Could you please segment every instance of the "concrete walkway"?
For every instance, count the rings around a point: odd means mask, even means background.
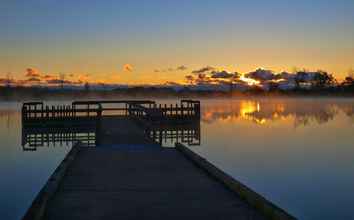
[[[129,150],[95,147],[97,148],[81,148],[68,170],[58,190],[48,204],[45,215],[45,219],[53,220],[60,219],[83,219],[87,220],[94,219],[192,219],[263,219],[263,217],[235,194],[228,190],[220,183],[213,179],[187,159],[181,153],[174,149],[165,149],[161,148]]]

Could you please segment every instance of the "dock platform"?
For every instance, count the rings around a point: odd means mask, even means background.
[[[76,102],[70,107],[44,107],[43,103],[25,103],[23,109],[23,150],[34,151],[46,142],[70,141],[75,142],[72,148],[41,190],[22,220],[72,220],[83,219],[87,220],[102,219],[204,219],[246,219],[250,220],[271,219],[296,219],[247,187],[235,180],[189,149],[181,143],[185,142],[191,146],[200,144],[200,103],[196,101],[182,101],[180,106],[158,106],[153,102],[122,101]],[[176,143],[174,147],[163,147],[162,141],[170,138]],[[102,104],[113,104],[124,104],[123,108],[102,107]],[[103,111],[120,111],[116,114],[105,115]],[[85,105],[86,109],[77,108],[77,105]],[[96,106],[93,110],[90,105]]]
[[[74,219],[156,219],[264,219],[258,212],[215,180],[202,171],[175,149],[135,149],[126,150],[110,148],[82,148],[68,170],[54,197],[48,204],[44,218],[49,220]]]

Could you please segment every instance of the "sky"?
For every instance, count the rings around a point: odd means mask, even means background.
[[[172,81],[178,82],[183,81],[186,74],[205,66],[211,66],[230,71],[249,72],[260,67],[277,71],[290,71],[295,68],[304,68],[313,70],[322,69],[334,74],[338,78],[344,78],[350,69],[354,69],[354,0],[267,0],[250,0],[246,1],[228,0],[135,0],[130,1],[110,0],[2,0],[0,6],[0,78],[11,72],[13,78],[23,79],[29,67],[43,74],[64,74],[73,78],[84,78],[89,81],[130,84],[156,84]]]

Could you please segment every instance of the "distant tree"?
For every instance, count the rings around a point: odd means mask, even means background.
[[[296,74],[295,78],[296,88],[300,88],[301,83],[303,83],[307,82],[308,74],[306,71],[297,71]]]
[[[313,86],[316,88],[325,88],[334,86],[337,84],[336,80],[333,76],[333,75],[321,70],[317,70],[319,71],[315,72],[314,77],[312,81]]]
[[[348,71],[348,75],[342,83],[342,86],[346,87],[350,86],[348,87],[354,87],[354,70],[352,69]]]
[[[64,88],[65,76],[65,74],[63,73],[59,73],[59,77],[61,88],[62,90]]]
[[[234,72],[231,78],[230,79],[229,84],[230,82],[230,90],[231,94],[233,91],[235,81],[236,82],[238,82],[241,76],[241,74],[237,72]]]
[[[303,70],[305,71],[300,71],[296,73],[295,80],[297,87],[300,88],[302,84],[306,84],[310,86],[315,89],[319,89],[328,88],[337,85],[337,82],[333,75],[321,70],[319,70],[315,72],[310,72]]]
[[[84,85],[84,88],[87,93],[90,89],[90,86],[88,82],[87,81]]]
[[[7,73],[6,78],[5,86],[8,88],[12,87],[11,86],[12,80],[12,75],[9,71],[9,73]]]
[[[348,77],[352,79],[354,79],[354,69],[350,69],[348,72]]]
[[[344,84],[347,85],[353,85],[354,83],[354,78],[350,76],[347,76],[345,79]]]
[[[103,88],[101,89],[106,90],[106,84],[102,82],[98,84]]]

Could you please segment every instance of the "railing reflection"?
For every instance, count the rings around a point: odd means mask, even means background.
[[[45,146],[68,146],[78,141],[89,147],[93,147],[100,146],[101,142],[101,128],[100,123],[94,123],[87,123],[80,126],[76,123],[67,124],[65,123],[61,124],[57,123],[48,123],[44,125],[40,124],[29,124],[31,125],[23,124],[22,127],[22,146],[24,151],[35,151],[37,148]],[[142,131],[146,137],[150,139],[154,142],[162,146],[168,142],[172,143],[177,142],[184,143],[191,146],[200,145],[201,134],[200,133],[200,120],[189,123],[177,124],[147,124],[141,125]]]
[[[161,145],[168,142],[175,143],[177,142],[186,144],[190,146],[196,146],[201,144],[200,122],[199,121],[192,123],[188,124],[176,125],[177,124],[171,125],[165,125],[151,126],[146,128],[145,131],[148,137],[150,138]]]
[[[33,127],[23,127],[22,132],[22,146],[24,151],[35,151],[38,147],[53,146],[57,146],[70,145],[78,141],[82,143],[87,146],[96,146],[98,142],[97,133],[97,126],[91,127],[68,127],[70,128],[52,127],[40,128],[31,126]]]

